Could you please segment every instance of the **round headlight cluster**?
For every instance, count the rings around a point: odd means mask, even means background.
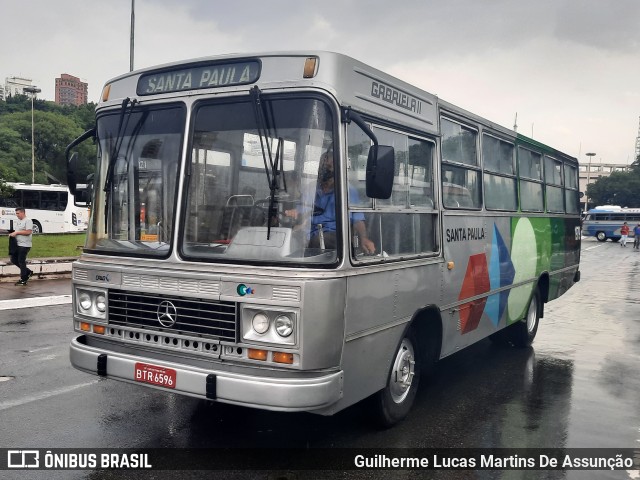
[[[76,291],[76,295],[77,313],[81,314],[85,316],[93,317],[102,319],[106,318],[107,302],[106,296],[107,296],[106,292],[97,290],[77,288]]]
[[[273,322],[275,332],[281,337],[285,338],[292,335],[294,328],[294,322],[288,315],[280,313],[278,314]],[[251,323],[253,329],[257,334],[262,335],[266,334],[271,327],[272,323],[271,318],[268,313],[262,312],[258,312],[253,315]]]

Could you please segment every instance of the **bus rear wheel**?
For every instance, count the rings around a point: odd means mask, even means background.
[[[32,232],[34,234],[41,234],[42,232],[42,227],[40,223],[36,220],[33,221]]]
[[[418,344],[416,340],[414,329],[410,329],[404,336],[396,349],[385,388],[376,393],[373,398],[373,412],[379,424],[387,429],[405,418],[410,410],[415,399],[420,379],[422,363],[417,348]]]
[[[596,239],[600,242],[605,242],[607,239],[605,232],[601,231],[600,231],[596,233]]]
[[[539,324],[541,305],[540,301],[541,297],[537,286],[532,295],[525,317],[517,322],[507,327],[506,332],[509,340],[515,347],[524,348],[531,345],[536,335]]]

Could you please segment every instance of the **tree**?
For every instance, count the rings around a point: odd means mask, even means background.
[[[35,183],[66,182],[66,161],[64,153],[67,145],[86,130],[93,127],[95,104],[84,105],[79,107],[71,106],[62,106],[42,100],[35,100],[34,105],[35,145]],[[30,183],[32,175],[31,150],[31,100],[23,95],[16,95],[8,98],[6,102],[0,102],[0,180]],[[86,141],[80,148],[83,158],[95,158],[95,147]]]
[[[613,172],[609,177],[601,177],[592,184],[587,186],[587,193],[590,203],[597,205],[619,205],[625,207],[640,207],[640,169],[634,169],[627,173],[623,172]]]

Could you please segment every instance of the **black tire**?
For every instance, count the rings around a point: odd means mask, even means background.
[[[418,388],[421,375],[422,361],[418,349],[418,343],[413,329],[409,329],[402,338],[394,354],[386,386],[372,397],[373,413],[377,422],[383,427],[387,428],[394,425],[406,417],[412,407]]]
[[[600,242],[605,242],[607,239],[605,232],[601,231],[600,231],[596,233],[596,239]]]
[[[515,347],[522,348],[529,347],[532,343],[536,335],[539,324],[541,308],[541,297],[538,289],[536,286],[531,298],[524,318],[509,326],[505,331],[508,339]]]
[[[42,227],[40,223],[36,220],[35,220],[31,223],[33,223],[32,232],[34,234],[39,234],[43,233]]]
[[[502,329],[490,335],[489,338],[490,340],[494,345],[502,347],[510,345],[510,342],[505,330],[506,329]]]

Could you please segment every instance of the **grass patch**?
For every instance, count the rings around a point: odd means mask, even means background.
[[[79,246],[84,246],[86,233],[70,233],[68,234],[41,234],[32,236],[32,247],[29,253],[28,258],[32,259],[37,258],[64,257],[77,257],[81,254],[82,250]],[[8,257],[8,236],[3,234],[0,238],[0,257]]]

